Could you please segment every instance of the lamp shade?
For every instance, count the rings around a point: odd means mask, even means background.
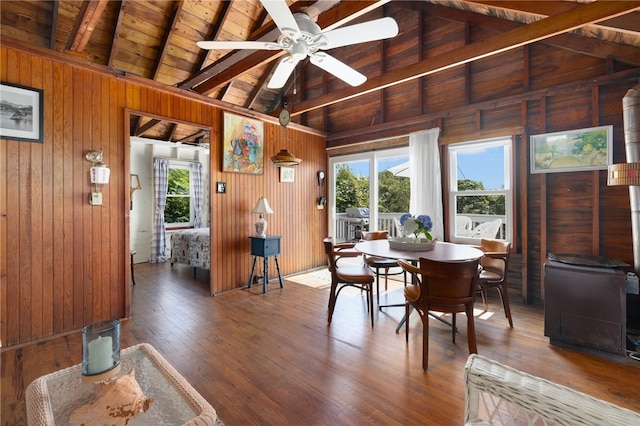
[[[98,163],[90,168],[90,177],[91,183],[100,184],[109,184],[110,170],[108,166],[102,163]]]
[[[262,198],[259,198],[254,209],[253,209],[252,213],[257,214],[272,214],[273,212],[266,198],[264,197],[260,197]]]
[[[633,163],[625,163],[613,164],[608,166],[608,186],[625,185],[640,185],[640,162],[635,162]]]
[[[280,150],[280,152],[270,158],[272,162],[276,167],[290,167],[299,165],[302,160],[296,157],[286,149]]]

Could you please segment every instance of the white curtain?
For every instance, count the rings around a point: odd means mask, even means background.
[[[430,216],[433,222],[432,235],[442,241],[444,235],[441,176],[438,140],[440,129],[435,128],[409,134],[409,154],[411,187],[410,204],[410,211],[412,215],[426,214]]]

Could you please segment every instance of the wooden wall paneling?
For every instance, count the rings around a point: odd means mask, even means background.
[[[34,272],[32,293],[34,298],[33,306],[34,312],[34,322],[32,326],[32,333],[39,335],[50,335],[51,321],[51,286],[45,281],[51,274],[52,257],[51,244],[51,228],[52,216],[51,189],[51,143],[48,144],[34,144],[32,152],[32,177],[34,184],[32,194],[32,205],[41,211],[41,216],[32,218],[33,232],[36,243],[32,245],[32,253],[33,259],[40,259],[39,265],[33,268]],[[31,86],[46,89],[45,85],[43,67],[47,63],[47,78],[51,79],[50,62],[39,58],[34,58],[31,64]],[[49,139],[50,134],[48,125],[43,128],[45,140]]]
[[[546,261],[547,251],[547,201],[547,191],[546,174],[542,174],[540,177],[540,239],[539,265],[540,287],[540,296],[542,303],[544,303],[545,295],[545,291],[544,280],[545,276],[544,269],[544,262]]]
[[[273,220],[275,230],[286,236],[288,256],[283,257],[281,265],[283,274],[324,265],[322,245],[308,244],[308,235],[291,223],[308,223],[309,232],[326,234],[326,211],[316,210],[317,187],[315,173],[327,165],[324,137],[288,129],[292,144],[288,147],[304,160],[296,170],[296,183],[280,185],[278,170],[269,162],[275,148],[273,138],[268,142],[263,175],[221,173],[220,135],[222,130],[220,107],[183,95],[147,86],[127,77],[116,76],[52,57],[24,52],[16,48],[0,47],[0,60],[19,65],[1,69],[3,80],[45,89],[45,143],[41,144],[2,140],[0,146],[1,207],[9,212],[2,217],[1,264],[3,268],[1,298],[2,344],[10,346],[77,330],[89,323],[109,318],[126,317],[130,310],[127,208],[129,148],[126,144],[124,107],[156,115],[164,112],[184,121],[194,121],[212,127],[211,181],[227,181],[229,193],[223,195],[211,194],[212,232],[216,238],[211,275],[213,293],[245,287],[251,263],[248,240],[256,218],[250,213],[258,196],[271,196],[274,212],[288,212]],[[88,200],[91,189],[88,171],[91,165],[85,158],[87,150],[104,149],[105,160],[111,169],[110,183],[100,188],[104,198],[102,206],[90,206]],[[266,120],[266,135],[280,137],[282,130],[274,121]],[[304,256],[297,256],[300,250],[306,251]]]
[[[110,239],[114,237],[109,232],[108,225],[105,230],[101,225],[108,222],[103,222],[103,213],[107,210],[110,203],[108,197],[108,186],[114,184],[115,177],[110,179],[109,185],[91,188],[89,173],[91,163],[85,159],[84,168],[87,172],[85,180],[86,186],[85,193],[95,190],[102,192],[103,196],[103,206],[93,206],[89,211],[91,215],[90,223],[92,239],[92,254],[89,258],[89,268],[91,272],[92,288],[93,292],[92,297],[92,309],[90,322],[95,322],[103,318],[103,290],[104,284],[103,269],[111,266],[103,261],[108,258]],[[95,102],[87,102],[87,110],[90,115],[87,119],[88,127],[85,131],[85,137],[88,142],[85,146],[87,151],[94,149],[102,149],[106,164],[112,158],[110,141],[101,138],[100,125],[103,115],[108,118],[108,114],[103,114],[101,110],[101,101],[103,97],[100,91],[101,74],[88,74],[87,79],[90,97]],[[93,244],[93,242],[102,240],[102,244]]]
[[[118,178],[120,185],[124,192],[125,196],[116,198],[112,190],[113,200],[118,202],[111,206],[111,227],[123,240],[117,245],[122,248],[119,257],[113,252],[119,262],[118,271],[112,271],[113,277],[112,290],[119,289],[118,299],[112,298],[111,303],[112,318],[118,314],[124,317],[129,317],[131,304],[129,290],[131,281],[129,264],[130,260],[129,253],[124,248],[129,246],[129,198],[130,177],[129,162],[130,150],[127,143],[128,139],[123,131],[125,127],[123,109],[126,104],[125,92],[127,87],[122,80],[110,79],[109,84],[109,107],[110,123],[109,134],[110,140],[115,140],[119,158],[124,159],[123,172]],[[118,282],[124,275],[125,283]],[[117,213],[124,211],[124,215]],[[122,229],[126,232],[117,231]],[[125,270],[124,274],[119,271]]]
[[[48,86],[44,86],[45,98],[44,112],[45,126],[51,126],[45,129],[45,139],[50,141],[51,149],[50,154],[52,162],[52,169],[50,173],[52,214],[51,241],[52,268],[51,303],[52,311],[50,335],[60,333],[64,328],[64,260],[65,256],[64,243],[64,225],[65,221],[64,208],[65,204],[64,199],[64,120],[62,116],[64,109],[64,68],[62,64],[52,61],[51,79]],[[53,113],[58,110],[58,114]]]
[[[16,321],[19,325],[19,335],[21,339],[30,337],[33,310],[31,288],[32,271],[29,265],[31,257],[31,219],[34,206],[31,205],[31,176],[29,172],[32,144],[18,142],[19,164],[18,174],[19,180],[15,188],[19,193],[18,204],[19,210],[22,214],[18,222],[19,233],[15,236],[19,242],[19,279],[18,284],[20,288],[19,297],[20,309]],[[19,83],[30,87],[30,59],[27,54],[19,53],[16,63],[20,78]]]
[[[600,172],[596,170],[591,172],[591,178],[592,192],[591,196],[592,200],[591,217],[591,233],[592,237],[591,244],[591,251],[594,256],[600,256],[600,241],[601,237],[600,222],[600,189],[599,176]]]
[[[75,93],[78,99],[78,103],[75,107],[81,107],[78,117],[78,138],[73,140],[77,145],[78,149],[74,151],[74,161],[78,162],[74,171],[77,175],[78,188],[77,193],[79,200],[78,207],[82,221],[82,228],[80,233],[76,227],[75,232],[82,250],[86,255],[82,257],[82,271],[76,278],[77,290],[83,297],[80,307],[81,317],[79,327],[97,320],[95,312],[98,308],[99,276],[96,272],[100,265],[95,265],[96,251],[101,249],[93,243],[104,239],[99,228],[100,224],[96,216],[102,207],[88,206],[88,195],[91,190],[88,170],[91,164],[84,158],[88,151],[105,147],[95,145],[98,141],[94,141],[93,128],[94,114],[92,101],[94,97],[92,82],[93,77],[91,71],[84,69],[75,69],[75,75],[78,84]],[[108,233],[104,237],[108,237]]]
[[[515,251],[521,253],[521,286],[522,304],[528,304],[528,256],[529,252],[528,235],[528,228],[529,196],[527,183],[529,174],[529,169],[527,161],[529,157],[529,153],[528,149],[529,145],[528,118],[528,102],[523,100],[521,103],[521,114],[523,127],[524,131],[519,140],[517,138],[514,155],[514,163],[516,180],[514,188],[516,189],[516,196],[514,202],[517,220],[518,238],[515,242]]]
[[[109,237],[100,245],[94,263],[99,266],[99,312],[96,316],[97,319],[113,317],[111,309],[111,298],[118,300],[124,285],[122,276],[112,276],[112,265],[118,265],[120,255],[124,250],[120,243],[123,238],[123,228],[113,229],[116,224],[109,219],[113,217],[118,217],[114,210],[119,204],[115,201],[119,198],[116,194],[127,192],[119,190],[122,186],[123,164],[116,168],[119,172],[110,177],[110,184],[102,185],[100,190],[107,201],[95,211],[94,225],[100,233],[106,230]],[[93,133],[94,144],[104,146],[105,163],[111,166],[112,160],[122,158],[118,145],[118,139],[111,137],[109,132],[111,120],[117,118],[111,116],[110,106],[110,82],[112,78],[103,74],[94,74],[92,92],[96,100],[93,104],[94,114]],[[116,270],[124,270],[118,266]]]
[[[3,318],[6,325],[3,341],[3,345],[20,340],[20,310],[22,305],[20,296],[22,289],[20,285],[20,257],[15,254],[20,252],[20,242],[19,238],[20,224],[20,215],[7,215],[5,221],[6,257],[6,295],[4,309],[2,309]],[[20,143],[13,141],[6,141],[2,144],[6,147],[5,179],[6,185],[6,201],[7,211],[10,206],[19,206],[21,188],[19,184],[20,180],[20,169],[19,154]]]
[[[8,243],[7,234],[8,230],[7,223],[7,215],[0,213],[0,343],[4,345],[6,344],[7,333],[8,329],[7,324],[7,313],[5,308],[8,295],[7,286],[7,256],[1,253],[7,253],[8,247]],[[0,138],[0,212],[7,212],[7,179],[8,175],[7,144],[6,140]],[[7,66],[3,65],[7,63],[7,50],[0,45],[0,81],[7,81]]]
[[[544,303],[544,276],[544,262],[546,261],[547,251],[547,191],[546,174],[540,174],[540,209],[539,213],[540,219],[540,244],[539,259],[540,293],[541,302]],[[546,133],[547,125],[547,98],[543,96],[540,100],[540,128],[546,130],[542,130],[542,133]]]
[[[64,297],[63,307],[64,323],[60,332],[76,329],[75,280],[75,263],[79,261],[75,256],[74,245],[74,236],[76,203],[74,175],[74,165],[76,161],[74,154],[74,101],[73,66],[65,64],[62,71],[63,75],[63,84],[60,96],[63,104],[58,116],[53,119],[58,119],[62,112],[63,130],[63,155],[62,159],[64,164],[63,188],[63,207],[64,213],[62,217],[63,225],[64,242],[62,250],[63,256],[62,260],[64,266],[63,275]]]
[[[210,108],[207,113],[211,122],[210,147],[210,158],[211,182],[227,182],[227,192],[223,194],[217,194],[211,189],[211,204],[210,209],[211,213],[210,220],[212,229],[216,228],[216,232],[223,227],[222,223],[224,211],[226,211],[231,197],[230,192],[231,188],[230,183],[225,175],[221,173],[222,165],[222,137],[222,125],[221,114],[218,114]],[[213,265],[214,253],[223,253],[224,244],[222,239],[214,236],[211,241],[212,253],[211,288],[212,296],[222,288],[222,279],[223,265],[218,263],[220,256],[215,257],[216,261],[215,267]]]
[[[0,277],[4,280],[2,292],[5,309],[1,309],[3,338],[3,345],[10,342],[19,340],[20,330],[18,326],[19,322],[20,296],[20,286],[13,283],[19,283],[19,257],[9,254],[19,252],[20,242],[16,231],[19,230],[19,217],[15,215],[7,215],[2,217],[3,227],[3,244],[6,254],[4,263],[6,270],[4,277]],[[0,172],[6,185],[6,197],[5,208],[19,205],[19,177],[20,163],[14,159],[19,159],[19,142],[2,139],[3,152],[6,156],[2,165]],[[16,67],[1,66],[0,71],[3,81],[19,81]],[[17,64],[18,52],[1,47],[3,64],[11,63]]]
[[[593,237],[592,244],[592,254],[596,256],[600,256],[600,200],[599,171],[593,171],[591,174],[593,189],[592,195],[593,199],[592,216],[592,233]],[[599,115],[600,108],[599,95],[599,86],[595,85],[591,89],[592,101],[592,126],[598,126],[600,122]]]
[[[592,170],[572,173],[550,173],[546,175],[547,187],[547,230],[548,238],[547,253],[578,253],[591,254],[593,237],[592,233],[593,193]]]

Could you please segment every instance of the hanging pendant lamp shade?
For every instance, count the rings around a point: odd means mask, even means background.
[[[289,167],[296,166],[301,163],[301,159],[297,158],[286,149],[280,150],[280,152],[270,158],[272,162],[276,167]]]

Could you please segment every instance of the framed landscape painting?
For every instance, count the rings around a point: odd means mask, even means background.
[[[0,85],[0,138],[43,143],[43,91],[39,89],[35,89],[3,82]]]
[[[612,160],[613,133],[613,125],[536,135],[532,135],[530,139],[530,161],[531,173],[544,173],[577,171],[606,169]]]
[[[264,136],[263,123],[258,120],[252,119],[237,115],[224,112],[223,157],[222,172],[231,172],[257,174],[262,174],[264,169]]]

